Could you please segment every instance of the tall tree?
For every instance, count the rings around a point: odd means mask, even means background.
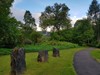
[[[7,17],[10,13],[10,7],[11,7],[14,0],[0,0],[0,20],[3,20],[1,18]]]
[[[17,28],[16,30],[17,26],[17,20],[16,19],[11,17],[10,14],[11,14],[10,10],[10,6],[11,7],[14,0],[0,0],[0,34],[1,32],[0,37],[0,47],[14,47],[14,45],[16,45],[17,40],[16,42],[17,33],[16,35],[17,32]]]
[[[4,36],[4,32],[5,34],[7,29],[8,29],[8,25],[6,24],[7,22],[8,17],[10,13],[10,8],[12,5],[13,0],[0,0],[0,32],[1,34],[0,39]]]
[[[31,27],[32,29],[36,29],[35,19],[33,18],[31,13],[29,12],[31,11],[26,10],[25,14],[24,15],[24,19],[25,25]]]
[[[35,19],[33,18],[31,13],[29,12],[31,11],[26,10],[25,14],[24,15],[24,19],[23,19],[25,23],[23,26],[23,33],[27,40],[28,39],[30,38],[30,34],[34,31],[36,30],[36,28]]]
[[[46,7],[44,12],[41,13],[40,20],[40,26],[44,29],[48,28],[46,27],[50,27],[54,30],[57,30],[58,31],[62,29],[67,29],[71,27],[70,20],[68,16],[69,16],[68,12],[70,9],[66,6],[68,5],[55,3],[53,6],[48,6]]]
[[[97,0],[93,0],[89,8],[88,13],[88,17],[91,21],[94,26],[95,30],[95,35],[97,39],[98,42],[100,42],[100,28],[99,30],[100,26],[99,28],[100,25],[98,23],[99,20],[98,19],[100,18],[99,14],[100,16],[100,5]]]
[[[92,22],[96,23],[98,17],[96,16],[98,16],[98,12],[100,12],[99,7],[98,1],[97,0],[93,0],[89,8],[88,13],[88,17]]]

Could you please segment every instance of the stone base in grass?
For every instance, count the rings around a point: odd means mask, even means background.
[[[55,48],[53,48],[53,57],[60,57],[59,49]]]
[[[48,51],[46,50],[42,51],[39,51],[38,54],[37,61],[40,62],[47,62],[48,60]]]
[[[20,75],[25,71],[26,67],[25,56],[25,52],[23,48],[15,48],[12,50],[11,57],[11,75]]]

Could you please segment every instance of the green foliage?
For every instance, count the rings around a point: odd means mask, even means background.
[[[24,20],[25,24],[21,23],[20,24],[20,29],[21,33],[19,35],[19,39],[18,37],[19,41],[19,44],[23,44],[21,45],[28,44],[37,43],[38,41],[37,40],[39,36],[39,34],[35,31],[36,29],[35,19],[33,18],[31,13],[29,12],[31,11],[26,11],[24,15]]]
[[[95,25],[94,31],[95,29],[95,35],[96,39],[98,42],[99,44],[100,40],[100,24],[98,23],[100,20],[100,5],[97,0],[93,0],[89,8],[88,15],[88,17],[91,21],[93,25]]]
[[[34,44],[40,43],[42,40],[42,34],[38,33],[40,32],[33,31],[30,35],[30,37]]]
[[[96,42],[96,46],[94,47],[100,48],[100,42]]]
[[[63,49],[76,48],[81,47],[79,45],[67,42],[53,41],[47,41],[49,42],[44,42],[39,44],[33,45],[35,44],[25,45],[19,46],[25,48],[25,51],[28,52],[36,52],[40,50],[52,50],[54,47],[60,49],[60,50]],[[11,53],[11,49],[1,48],[0,49],[0,55],[6,55]]]
[[[35,30],[36,30],[36,28],[35,19],[33,18],[31,13],[29,13],[31,12],[26,10],[25,14],[24,15],[25,26],[32,28]]]
[[[97,0],[93,0],[89,8],[88,13],[88,18],[92,20],[92,22],[93,20],[95,24],[96,23],[98,16],[98,14],[96,13],[100,12],[100,8]]]
[[[11,17],[10,14],[11,16],[10,9],[10,8],[12,5],[13,0],[0,0],[0,15],[1,13],[0,18],[0,47],[5,47],[9,48],[13,47],[17,44],[18,38],[17,40],[18,36],[18,33],[19,31],[17,27],[18,27],[18,21],[14,18]]]
[[[0,0],[0,20],[1,22],[0,23],[3,22],[5,19],[10,13],[10,7],[11,7],[14,0]],[[2,24],[0,24],[0,25],[1,25]]]
[[[0,56],[3,55],[9,55],[11,53],[11,49],[5,48],[0,48]]]
[[[56,3],[52,6],[48,6],[46,7],[44,12],[41,13],[40,22],[40,26],[44,29],[46,29],[48,27],[52,27],[53,32],[54,31],[57,30],[58,31],[62,29],[69,29],[71,26],[69,16],[68,18],[69,14],[68,15],[69,8],[64,4],[60,4]]]
[[[52,51],[49,52],[49,59],[47,63],[38,63],[37,60],[37,53],[27,53],[26,56],[26,63],[27,69],[25,73],[23,74],[26,75],[77,75],[75,71],[73,66],[73,62],[74,54],[78,51],[83,50],[83,48],[75,48],[73,49],[69,49],[61,50],[60,53],[60,58],[56,58],[52,57]],[[6,55],[8,56],[1,56],[0,59],[0,75],[9,75],[10,69],[10,65],[9,67],[10,61],[10,56]],[[5,63],[6,61],[6,65]]]
[[[94,31],[91,24],[89,20],[85,19],[81,20],[76,22],[78,23],[76,23],[77,25],[75,28],[74,35],[75,39],[74,37],[74,42],[81,44],[80,45],[84,44],[89,45],[91,42],[94,36]]]
[[[52,32],[50,36],[51,38],[49,39],[53,40],[57,40],[60,41],[60,37],[61,38],[58,34],[57,32]]]
[[[4,32],[3,31],[0,37],[0,47],[4,47],[9,48],[16,46],[18,41],[18,36],[19,30],[17,29],[18,25],[18,21],[14,18],[10,18],[10,16],[6,21],[5,25],[6,23],[7,25],[7,30],[6,27],[5,27],[2,29]],[[4,30],[6,29],[6,31]]]
[[[30,34],[34,31],[31,27],[27,26],[23,26],[22,29],[22,33],[25,38],[29,39],[30,38]]]
[[[42,44],[44,42],[50,41],[50,36],[44,35],[43,34],[41,40]]]
[[[96,49],[96,50],[91,51],[91,56],[96,60],[99,62],[100,62],[100,49]]]
[[[50,42],[46,42],[36,45],[25,45],[24,47],[26,50],[26,52],[32,52],[42,50],[53,50],[51,49],[55,47],[61,50],[62,49],[76,48],[79,47],[77,44],[75,44],[67,42],[63,42],[53,41],[48,41]]]
[[[24,39],[23,42],[24,45],[31,45],[32,43],[33,42],[29,39]]]
[[[51,38],[49,39],[53,40],[64,41],[70,42],[73,42],[73,35],[74,29],[72,28],[70,29],[68,29],[62,30],[58,32],[52,32],[51,34]]]

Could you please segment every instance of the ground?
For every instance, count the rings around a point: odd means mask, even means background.
[[[26,56],[27,69],[24,75],[76,75],[76,74],[75,70],[73,66],[73,62],[74,54],[78,51],[85,49],[83,48],[72,48],[74,49],[70,49],[60,50],[60,57],[55,58],[53,57],[52,56],[52,51],[49,51],[49,61],[46,63],[38,63],[37,60],[37,52],[33,53],[27,53]],[[10,55],[5,55],[7,56],[0,56],[0,75],[9,75],[10,71]]]

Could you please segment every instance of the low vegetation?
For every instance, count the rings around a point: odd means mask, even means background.
[[[97,50],[93,50],[91,53],[92,57],[97,61],[100,62],[100,49],[95,49]]]
[[[59,50],[64,49],[74,48],[81,47],[76,44],[71,43],[67,42],[51,41],[50,41],[48,42],[47,42],[39,44],[33,45],[35,44],[27,45],[19,46],[24,48],[26,52],[36,52],[40,50],[52,50],[54,47],[59,49],[61,49]],[[0,48],[0,55],[5,55],[10,54],[12,49],[2,48]]]
[[[65,49],[60,51],[60,57],[54,58],[52,55],[52,51],[49,51],[49,58],[48,62],[43,63],[43,62],[41,63],[37,62],[37,52],[33,53],[27,53],[26,56],[27,69],[25,73],[25,75],[76,75],[73,65],[73,60],[74,54],[78,51],[84,49],[82,48],[75,48],[71,49]],[[8,55],[4,56],[0,56],[0,75],[9,75],[10,71],[10,56]],[[5,63],[6,61],[6,65]]]

